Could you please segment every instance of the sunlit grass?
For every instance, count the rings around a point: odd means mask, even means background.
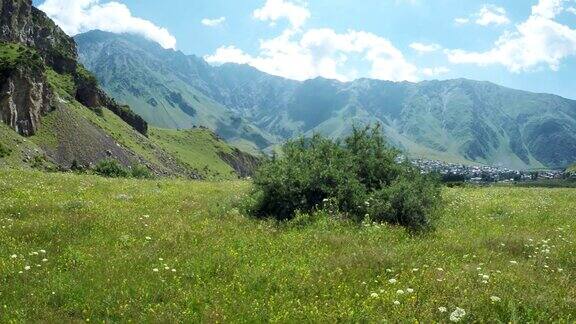
[[[305,228],[245,218],[235,206],[249,190],[248,182],[209,182],[112,180],[97,177],[10,171],[0,171],[0,321],[100,321],[169,322],[173,321],[246,322],[277,321],[282,322],[387,321],[448,321],[458,307],[465,311],[461,321],[572,322],[576,320],[576,244],[576,190],[494,188],[472,189],[447,189],[444,193],[446,208],[435,233],[424,236],[412,236],[402,229],[383,225],[358,226],[324,218]]]

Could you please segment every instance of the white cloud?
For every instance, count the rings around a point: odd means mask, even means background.
[[[515,72],[530,71],[546,65],[553,70],[558,70],[562,60],[567,57],[576,55],[576,30],[555,20],[558,14],[564,10],[563,5],[568,0],[540,0],[538,4],[532,7],[532,13],[526,21],[516,26],[516,30],[512,32],[505,32],[496,42],[493,48],[485,52],[471,52],[460,49],[446,51],[449,61],[453,63],[471,63],[483,66],[497,64],[503,65],[511,71]]]
[[[436,44],[427,44],[415,42],[409,45],[412,49],[418,52],[423,53],[428,53],[437,51],[443,48],[440,45]]]
[[[466,24],[470,22],[470,19],[468,18],[455,18],[454,21],[456,24],[461,25]]]
[[[440,67],[426,68],[422,69],[422,74],[429,77],[433,77],[445,74],[450,72],[450,69],[446,67],[442,66]]]
[[[262,8],[256,9],[253,13],[253,17],[262,21],[269,21],[273,23],[283,18],[288,20],[293,28],[300,29],[311,16],[310,12],[305,5],[299,5],[289,1],[281,0],[267,0],[265,4]]]
[[[165,48],[176,48],[176,40],[167,29],[157,26],[151,22],[138,17],[134,17],[127,6],[121,3],[114,1],[103,3],[101,4],[99,0],[46,0],[38,8],[43,11],[51,18],[68,34],[72,36],[87,31],[97,29],[110,32],[119,33],[131,33],[140,35],[158,43]]]
[[[212,19],[208,18],[205,18],[201,20],[202,25],[209,27],[216,27],[226,22],[226,17],[221,17]]]
[[[570,7],[565,10],[568,12],[576,15],[576,7]]]
[[[417,81],[417,67],[407,61],[401,51],[396,48],[389,40],[367,32],[351,30],[345,33],[340,34],[331,29],[325,28],[321,29],[312,29],[305,32],[298,32],[288,29],[276,38],[261,41],[259,54],[255,56],[251,56],[232,46],[221,47],[214,54],[205,57],[206,61],[213,64],[220,64],[228,62],[246,63],[262,71],[275,75],[298,80],[304,80],[320,76],[346,81],[356,78],[356,72],[344,73],[340,71],[343,65],[353,56],[367,62],[370,67],[369,76],[373,78],[397,81],[407,80],[412,81]]]
[[[475,22],[479,25],[486,26],[493,24],[496,25],[505,25],[511,23],[504,8],[492,5],[485,5],[479,10],[481,11],[477,14],[477,18]]]

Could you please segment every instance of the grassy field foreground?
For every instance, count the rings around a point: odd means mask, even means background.
[[[0,321],[165,321],[250,322],[273,321],[285,322],[308,321],[448,321],[452,318],[464,321],[572,322],[576,320],[576,190],[503,188],[445,189],[444,196],[446,207],[436,233],[424,236],[411,236],[402,229],[383,225],[357,226],[329,220],[321,220],[308,227],[282,225],[246,218],[234,207],[251,186],[246,182],[209,182],[111,180],[90,176],[11,171],[0,171]]]

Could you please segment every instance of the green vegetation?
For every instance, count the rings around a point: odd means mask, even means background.
[[[0,74],[4,75],[4,73],[13,69],[18,66],[24,66],[28,68],[39,68],[43,66],[43,63],[41,58],[36,51],[27,47],[23,45],[12,43],[8,43],[0,42]]]
[[[179,159],[179,160],[190,168],[195,170],[206,179],[211,179],[215,180],[222,179],[232,179],[238,177],[230,165],[223,161],[219,154],[232,152],[232,148],[224,142],[216,137],[210,130],[199,128],[184,130],[171,130],[154,128],[150,130],[150,139],[167,150],[171,154]]]
[[[445,189],[443,193],[446,207],[434,234],[415,237],[401,227],[375,224],[356,225],[320,214],[306,227],[297,226],[298,219],[288,223],[277,223],[245,217],[235,207],[251,189],[248,182],[191,182],[175,180],[143,181],[33,172],[0,171],[0,298],[2,306],[0,322],[201,322],[417,322],[447,322],[457,307],[465,310],[464,322],[575,322],[576,288],[573,284],[576,273],[576,219],[573,214],[576,191],[571,189],[475,188]]]
[[[73,100],[75,96],[76,90],[76,85],[73,76],[67,74],[63,75],[56,72],[52,69],[48,68],[45,72],[48,81],[52,87],[58,95],[67,100]]]
[[[12,150],[4,145],[5,144],[0,143],[0,158],[4,158],[9,156],[12,152]]]
[[[255,191],[250,200],[248,210],[256,216],[288,220],[296,216],[298,212],[310,213],[329,206],[330,210],[340,213],[345,217],[359,222],[363,220],[400,224],[414,230],[427,229],[431,227],[431,216],[439,205],[440,195],[439,182],[429,177],[421,175],[419,171],[409,163],[396,163],[400,152],[387,146],[379,125],[373,128],[356,129],[341,143],[326,139],[318,135],[289,142],[284,146],[281,157],[268,161],[259,169],[254,177]]]
[[[142,179],[148,179],[152,178],[150,171],[144,166],[140,165],[136,165],[130,168],[126,168],[119,164],[116,160],[110,159],[106,159],[101,161],[97,164],[93,170],[95,174],[106,177],[115,178],[128,178],[130,177]]]

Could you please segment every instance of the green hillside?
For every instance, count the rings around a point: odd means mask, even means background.
[[[415,83],[403,82],[399,83],[366,79],[345,83],[321,78],[299,82],[268,75],[248,66],[231,64],[215,67],[198,58],[162,48],[154,43],[135,36],[114,34],[94,31],[76,37],[79,45],[80,58],[113,96],[133,104],[144,117],[153,124],[176,129],[187,123],[209,126],[227,139],[240,139],[249,146],[272,150],[277,143],[300,135],[318,133],[338,139],[349,133],[353,126],[379,122],[391,142],[411,156],[459,162],[491,164],[519,169],[564,168],[576,159],[576,102],[556,96],[508,89],[491,83],[461,79]],[[228,132],[234,118],[238,118],[237,125],[249,125],[249,129],[242,134]],[[210,122],[204,110],[209,110],[217,122]],[[221,119],[229,113],[237,117]],[[182,118],[178,119],[169,116],[176,114]]]
[[[142,181],[32,172],[0,172],[0,299],[2,303],[0,322],[372,322],[449,322],[450,314],[458,307],[466,311],[462,322],[573,322],[576,318],[575,257],[576,225],[573,210],[576,192],[569,189],[471,188],[444,189],[446,206],[435,234],[416,237],[397,227],[385,225],[358,226],[322,217],[309,226],[301,227],[300,223],[278,224],[246,218],[235,206],[250,189],[249,182],[193,182],[176,180]]]
[[[230,143],[237,143],[244,149],[254,152],[266,147],[278,139],[262,131],[225,107],[205,95],[190,84],[190,77],[183,75],[190,68],[184,55],[178,52],[163,50],[156,45],[136,36],[124,35],[110,40],[107,33],[93,32],[88,40],[83,34],[75,38],[82,50],[79,57],[89,70],[96,74],[103,88],[117,100],[128,104],[151,124],[161,128],[184,129],[201,126],[214,130]]]

